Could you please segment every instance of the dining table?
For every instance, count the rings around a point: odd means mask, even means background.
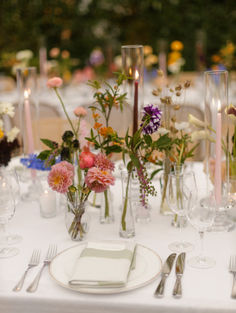
[[[151,250],[154,254],[158,256],[162,265],[171,253],[168,246],[170,242],[181,237],[191,242],[194,246],[193,251],[186,253],[186,261],[184,273],[182,279],[182,287],[183,293],[181,298],[175,298],[172,294],[176,278],[175,268],[173,268],[167,280],[163,298],[154,297],[154,293],[161,278],[161,267],[149,282],[131,290],[117,289],[111,293],[95,293],[91,291],[83,292],[62,286],[53,276],[48,266],[44,270],[37,291],[32,294],[26,291],[41,266],[49,245],[57,244],[57,254],[82,244],[83,242],[72,241],[68,234],[65,224],[65,205],[58,196],[57,203],[57,213],[55,217],[49,218],[43,218],[40,214],[39,201],[21,201],[17,203],[15,214],[10,222],[10,232],[20,235],[23,239],[14,246],[20,250],[19,254],[13,257],[0,259],[0,313],[122,313],[137,313],[141,312],[156,313],[228,313],[236,311],[236,299],[231,298],[233,275],[229,271],[229,260],[231,255],[236,254],[236,229],[226,232],[205,232],[205,253],[213,258],[216,262],[214,267],[207,269],[197,269],[188,265],[188,260],[199,253],[199,233],[189,224],[181,229],[173,227],[171,223],[173,215],[160,215],[160,198],[159,179],[153,181],[157,191],[157,195],[149,199],[151,220],[145,223],[135,223],[135,237],[125,240],[130,241],[134,241],[139,245]],[[115,185],[111,187],[112,201],[115,219],[114,223],[106,224],[101,224],[99,219],[100,209],[91,206],[87,208],[90,218],[90,228],[84,242],[109,240],[114,241],[124,240],[119,235],[121,195],[121,181],[117,173]],[[25,270],[34,249],[41,249],[40,265],[31,269],[27,276],[22,290],[14,293],[13,288],[16,284]],[[197,182],[201,184],[204,175],[202,162],[195,162],[192,168],[195,173]],[[234,214],[233,209],[229,213],[233,220]],[[63,263],[60,270],[64,270]],[[146,266],[150,266],[147,261]]]

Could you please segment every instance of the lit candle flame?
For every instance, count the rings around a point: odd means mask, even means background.
[[[27,99],[28,99],[31,92],[30,89],[25,89],[24,92],[24,98]]]
[[[218,100],[217,106],[219,114],[221,111],[221,102]]]
[[[139,73],[137,69],[135,72],[135,79],[138,80],[139,78]]]
[[[48,190],[44,190],[44,194],[48,194]]]
[[[129,76],[132,76],[132,68],[130,66],[129,71]]]

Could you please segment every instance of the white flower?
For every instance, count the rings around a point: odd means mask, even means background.
[[[17,127],[13,127],[10,131],[6,133],[7,138],[7,142],[13,142],[17,136],[19,132],[19,129]]]
[[[31,59],[33,56],[33,52],[30,50],[22,50],[16,53],[16,59],[20,61],[27,59]]]
[[[192,141],[196,141],[206,139],[212,142],[214,142],[215,141],[213,137],[211,136],[210,135],[209,131],[203,130],[199,130],[201,131],[194,131],[191,135],[191,139]]]
[[[187,122],[183,122],[179,123],[175,122],[174,126],[178,131],[185,130],[189,128],[189,123]]]
[[[189,114],[188,117],[188,122],[193,125],[199,128],[204,128],[205,126],[205,125],[204,121],[202,121],[197,118],[191,114]]]
[[[2,102],[1,104],[0,102],[0,114],[6,114],[10,116],[11,117],[13,117],[15,113],[14,109],[14,105],[11,103],[6,102]]]
[[[157,132],[161,135],[165,135],[165,134],[169,133],[169,130],[165,129],[167,128],[160,127]]]

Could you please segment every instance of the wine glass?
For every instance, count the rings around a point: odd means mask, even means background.
[[[186,217],[186,211],[188,207],[193,202],[195,198],[195,194],[196,190],[193,192],[186,186],[185,181],[185,174],[172,172],[169,175],[167,190],[167,203],[171,210],[181,218]],[[182,240],[180,241],[176,241],[170,244],[169,243],[169,247],[172,251],[177,252],[189,252],[194,248],[192,243]],[[182,224],[179,228],[182,235]]]
[[[0,243],[3,247],[0,248],[0,258],[6,258],[14,256],[18,254],[19,252],[20,251],[16,248],[12,247],[8,247],[8,244],[12,243],[12,239],[11,235],[8,235],[7,230],[8,223],[10,219],[14,216],[15,210],[15,201],[9,184],[7,180],[4,176],[0,176],[0,226],[1,230],[0,239]]]
[[[5,187],[2,186],[6,186],[6,188],[10,188],[11,196],[13,197],[15,208],[18,203],[19,203],[20,199],[20,187],[18,175],[17,176],[16,170],[12,169],[2,169],[1,167],[0,174],[0,183],[4,184],[0,187],[4,189]],[[7,244],[15,244],[21,241],[22,237],[17,234],[12,234],[8,232],[7,237],[5,234],[5,238],[7,238]]]
[[[204,237],[205,231],[209,229],[213,224],[215,216],[216,210],[215,199],[212,194],[208,199],[209,200],[202,202],[200,198],[198,201],[193,203],[188,206],[186,213],[187,218],[194,228],[196,228],[199,234],[201,243],[201,250],[199,255],[192,258],[188,260],[188,264],[193,267],[196,268],[204,269],[213,267],[215,265],[215,261],[211,257],[205,256],[204,249]]]

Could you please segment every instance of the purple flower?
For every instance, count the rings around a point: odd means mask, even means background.
[[[151,134],[158,130],[158,129],[160,126],[160,124],[162,113],[159,109],[158,107],[154,107],[153,104],[151,104],[144,107],[144,114],[142,120],[143,121],[141,125],[140,124],[141,128],[144,124],[145,125],[143,128],[143,133],[147,134]],[[146,121],[148,122],[146,125]]]

